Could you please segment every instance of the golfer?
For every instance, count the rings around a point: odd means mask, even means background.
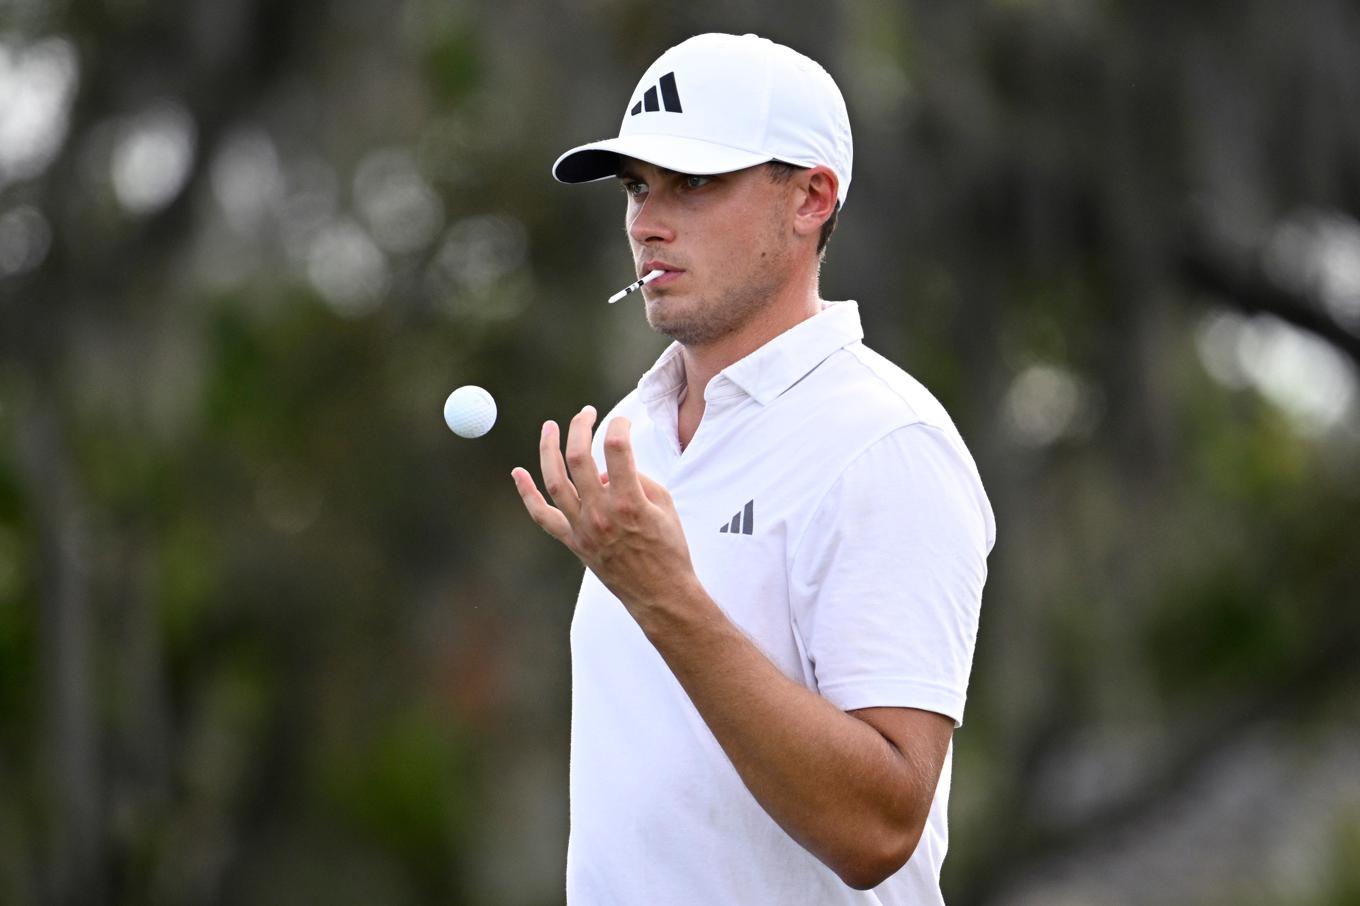
[[[616,178],[625,195],[625,224],[637,275],[665,271],[639,291],[650,326],[675,341],[601,424],[589,405],[571,418],[563,439],[556,423],[544,424],[539,451],[544,496],[526,469],[512,477],[530,517],[586,565],[571,627],[572,709],[567,899],[574,906],[714,906],[718,904],[939,904],[953,733],[961,725],[994,521],[973,461],[945,410],[917,381],[865,345],[856,302],[824,302],[819,290],[819,261],[851,183],[852,141],[845,104],[832,78],[812,59],[754,35],[705,34],[670,48],[646,71],[626,105],[619,136],[572,149],[552,171],[564,183]]]

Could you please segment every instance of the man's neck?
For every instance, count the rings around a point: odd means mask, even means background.
[[[754,352],[781,334],[818,313],[824,306],[814,286],[806,296],[795,303],[769,306],[739,330],[710,344],[682,346],[682,354],[685,368],[688,398],[692,401],[697,397],[701,401],[708,382],[720,371]]]
[[[812,283],[806,296],[769,306],[739,330],[710,344],[682,347],[682,360],[685,368],[686,386],[681,399],[679,417],[681,447],[687,445],[702,416],[705,405],[704,393],[708,384],[720,371],[745,357],[788,330],[818,313],[824,305],[819,296],[817,285]]]

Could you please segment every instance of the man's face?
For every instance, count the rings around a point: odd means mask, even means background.
[[[704,177],[682,174],[624,157],[619,177],[627,197],[626,230],[638,275],[659,266],[671,272],[642,289],[649,325],[687,346],[707,345],[741,328],[769,304],[789,278],[796,245],[792,223],[794,190],[790,182],[775,182],[763,165],[725,174]]]

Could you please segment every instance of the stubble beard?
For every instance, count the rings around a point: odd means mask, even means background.
[[[762,279],[754,280],[725,294],[721,298],[705,297],[694,300],[691,310],[684,312],[665,312],[663,307],[648,305],[646,311],[648,323],[654,330],[687,347],[700,347],[709,345],[741,329],[760,315],[772,303],[778,284],[772,275],[762,275]],[[664,307],[664,295],[659,299]]]

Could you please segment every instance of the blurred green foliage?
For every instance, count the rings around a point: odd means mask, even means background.
[[[580,566],[525,519],[508,470],[534,464],[541,421],[619,399],[664,347],[634,308],[602,303],[631,274],[614,188],[555,185],[547,167],[565,147],[612,133],[638,74],[663,48],[701,30],[758,31],[821,59],[844,88],[856,132],[856,181],[822,274],[825,297],[860,299],[869,343],[917,375],[951,410],[976,456],[999,518],[966,723],[957,736],[945,894],[955,906],[1043,902],[1356,904],[1360,651],[1360,469],[1356,379],[1360,334],[1360,22],[1348,4],[846,3],[362,3],[354,1],[68,4],[0,4],[0,904],[560,903],[565,852],[569,618]],[[439,418],[444,395],[466,382],[487,386],[501,405],[496,429],[475,443],[452,437]]]

